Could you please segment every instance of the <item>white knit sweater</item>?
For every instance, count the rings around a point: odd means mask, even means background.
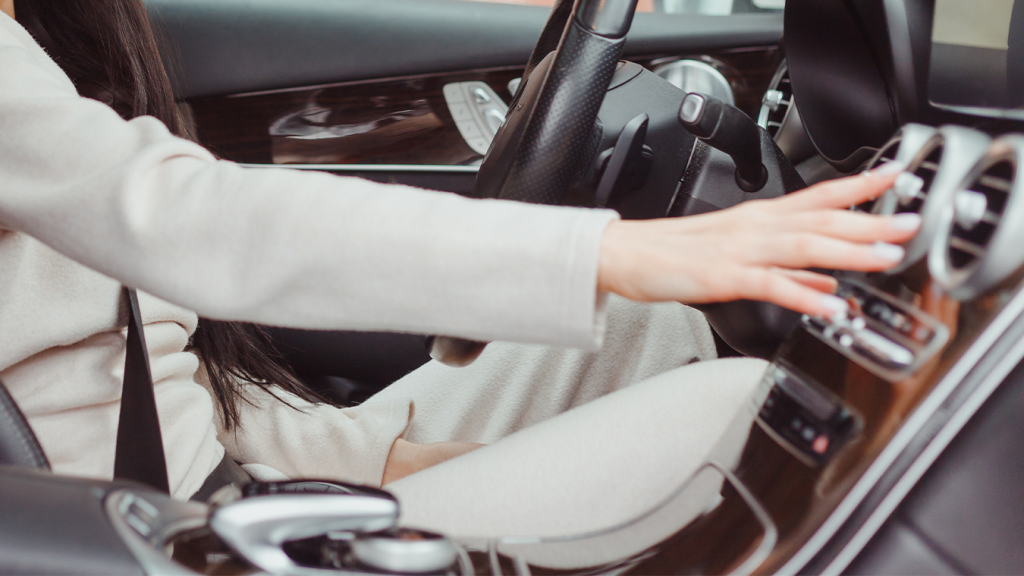
[[[199,361],[183,350],[196,324],[196,315],[318,329],[374,329],[446,334],[480,339],[522,341],[594,349],[600,346],[603,330],[601,304],[595,290],[600,239],[614,212],[468,200],[453,195],[287,170],[249,170],[213,158],[205,149],[173,136],[153,117],[125,122],[107,106],[78,96],[70,80],[17,23],[0,13],[0,375],[28,417],[57,472],[103,478],[111,477],[124,355],[124,318],[119,318],[119,286],[125,282],[157,297],[140,294],[173,493],[184,498],[196,491],[224,454],[210,395],[194,380]],[[276,405],[235,435],[259,440],[246,443],[249,458],[292,476],[315,475],[379,484],[390,445],[408,424],[410,405],[399,402],[349,410],[319,408],[305,414]]]

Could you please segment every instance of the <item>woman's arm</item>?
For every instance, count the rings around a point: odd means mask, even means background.
[[[600,238],[615,213],[463,199],[457,196],[327,175],[275,169],[257,170],[217,161],[198,145],[174,137],[156,120],[146,117],[127,122],[101,103],[77,97],[73,86],[13,22],[0,15],[0,226],[27,233],[67,256],[106,275],[211,318],[310,328],[378,329],[533,342],[594,349],[599,345],[601,330],[596,280]]]

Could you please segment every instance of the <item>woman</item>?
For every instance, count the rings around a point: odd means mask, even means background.
[[[841,210],[876,196],[893,184],[895,169],[828,184],[782,199],[684,219],[624,223],[609,211],[470,200],[445,194],[287,170],[248,170],[213,158],[206,150],[170,132],[182,133],[140,0],[0,0],[0,261],[5,272],[0,281],[0,370],[59,473],[111,477],[125,341],[118,299],[122,282],[146,291],[141,300],[173,495],[186,498],[196,493],[227,453],[257,477],[324,477],[378,485],[392,481],[408,522],[465,534],[570,533],[623,520],[652,504],[694,470],[752,390],[764,363],[750,360],[704,362],[678,369],[691,360],[714,358],[707,327],[696,313],[677,304],[748,298],[771,301],[811,315],[835,314],[847,305],[831,294],[835,282],[803,268],[887,269],[903,257],[899,247],[920,225],[915,216],[880,218]],[[356,409],[338,410],[309,402],[316,399],[260,355],[259,335],[238,324],[205,324],[197,336],[204,366],[186,347],[198,321],[193,309],[206,318],[318,329],[373,329],[445,334],[534,345],[495,344],[467,371],[428,365]],[[476,441],[496,444],[449,461],[477,447]],[[626,491],[632,497],[607,499],[609,491]]]

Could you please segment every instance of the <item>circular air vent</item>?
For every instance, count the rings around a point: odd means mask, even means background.
[[[765,129],[774,138],[781,129],[793,104],[793,93],[787,63],[783,61],[772,80],[763,98],[758,121],[758,125]]]
[[[912,161],[921,149],[937,131],[934,127],[912,123],[906,125],[876,153],[866,166],[865,170],[870,170],[887,162],[895,160],[908,164]]]
[[[715,67],[707,63],[690,59],[680,59],[656,66],[653,72],[687,93],[700,93],[719,99],[731,105],[735,105],[735,96],[731,85],[727,78]]]
[[[900,161],[908,166],[924,145],[935,135],[936,129],[932,127],[918,124],[907,124],[891,139],[884,145],[879,150],[865,166],[864,170],[871,170],[892,161]],[[897,199],[891,191],[873,201],[855,207],[860,211],[882,214],[890,214],[895,212]]]
[[[918,234],[905,245],[906,255],[902,263],[893,269],[893,273],[901,271],[916,263],[926,255],[939,228],[942,209],[951,202],[964,177],[988,148],[990,141],[988,136],[975,130],[954,126],[945,126],[936,131],[919,148],[910,160],[906,161],[901,149],[895,159],[907,162],[907,171],[900,175],[892,189],[876,202],[871,212],[886,215],[905,213],[914,213],[922,216],[922,226]],[[913,144],[907,138],[905,144]]]
[[[1017,177],[1018,169],[1024,156],[1024,136],[1008,136],[993,142],[987,151],[956,188],[954,196],[943,208],[940,215],[940,232],[936,238],[929,260],[930,273],[950,295],[961,300],[971,299],[1000,284],[1024,263],[1024,202]]]

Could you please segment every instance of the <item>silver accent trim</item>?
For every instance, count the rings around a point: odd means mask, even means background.
[[[459,551],[453,542],[440,536],[418,540],[406,539],[371,534],[364,537],[357,537],[349,542],[352,553],[363,564],[381,570],[399,573],[417,574],[422,573],[436,573],[451,567],[459,561]]]
[[[522,84],[523,78],[521,77],[517,77],[509,81],[507,85],[507,89],[513,98],[518,93],[519,89]]]
[[[924,364],[940,353],[949,340],[950,331],[946,325],[911,304],[899,300],[866,284],[849,278],[840,280],[837,295],[846,298],[864,295],[885,302],[891,310],[910,318],[919,325],[931,331],[932,337],[926,342],[916,337],[908,337],[892,327],[884,318],[879,319],[869,312],[850,312],[837,314],[830,318],[813,318],[807,315],[802,316],[802,322],[806,330],[844,356],[883,379],[895,383],[911,376]],[[888,332],[902,342],[891,340],[884,332]],[[842,340],[846,335],[850,338],[846,343]]]
[[[881,147],[867,164],[864,170],[870,170],[879,166],[889,153],[893,160],[908,165],[922,147],[937,133],[935,127],[912,123],[904,126],[897,134]],[[870,211],[877,214],[888,214],[894,212],[898,199],[894,192],[888,191],[872,203]],[[893,146],[897,148],[895,154],[891,154]]]
[[[984,154],[957,185],[957,190],[968,189],[980,181],[987,170],[1003,162],[1010,162],[1014,167],[1014,173],[1007,199],[1001,216],[986,212],[983,219],[996,226],[986,246],[954,246],[974,253],[975,260],[963,268],[956,268],[950,260],[948,248],[958,240],[953,235],[957,209],[955,202],[948,202],[939,216],[938,231],[932,244],[929,259],[929,271],[939,284],[954,298],[965,300],[975,297],[997,285],[1024,264],[1024,255],[1019,248],[1024,242],[1024,182],[1019,176],[1020,167],[1024,162],[1024,137],[1017,134],[996,139]]]
[[[908,165],[918,152],[936,132],[935,127],[911,123],[906,125],[892,138],[886,144],[882,146],[866,166],[864,170],[869,170],[878,166],[884,158],[885,154],[894,146],[898,146],[895,154],[892,159]]]
[[[828,542],[849,518],[883,475],[887,472],[902,453],[969,373],[985,355],[987,351],[1006,331],[1024,310],[1024,290],[1018,292],[969,348],[922,402],[832,513],[799,550],[776,573],[785,576],[795,576]]]
[[[653,72],[681,90],[690,93],[698,93],[714,97],[724,101],[731,105],[735,105],[735,95],[727,78],[716,68],[708,63],[691,59],[681,59],[660,65],[653,69]]]
[[[391,164],[239,164],[240,167],[258,169],[284,169],[310,171],[339,172],[401,172],[414,173],[418,172],[435,173],[455,173],[476,174],[479,170],[479,166],[459,165],[413,165]]]
[[[987,198],[984,194],[970,190],[964,189],[955,194],[954,220],[963,228],[968,230],[972,229],[983,221],[987,221],[993,224],[998,224],[998,217],[994,218],[990,216],[991,212],[988,212],[988,202]]]
[[[630,528],[656,513],[685,492],[696,478],[709,469],[715,470],[723,476],[724,480],[730,483],[761,525],[764,535],[759,545],[742,564],[729,574],[729,576],[750,574],[767,559],[778,540],[779,532],[770,515],[747,487],[728,467],[713,460],[706,462],[696,470],[673,492],[643,513],[629,520],[610,527],[582,534],[554,537],[504,537],[492,539],[488,542],[488,553],[492,570],[496,576],[501,576],[502,572],[497,557],[499,545],[509,545],[552,544],[584,540],[604,536]],[[528,564],[517,554],[513,559],[517,568],[517,576],[529,576]],[[613,565],[631,562],[627,559]],[[522,571],[521,566],[527,569]]]
[[[165,495],[150,493],[143,495],[131,490],[118,490],[108,495],[104,504],[107,515],[116,531],[146,573],[173,576],[194,576],[194,572],[172,560],[165,551],[166,543],[180,533],[205,526],[209,507],[203,504],[173,500]],[[136,507],[150,517],[148,520],[137,517],[132,508]]]
[[[479,155],[486,155],[491,142],[504,122],[509,108],[487,83],[478,81],[447,83],[442,90],[449,112],[466,144]]]
[[[987,135],[976,130],[957,126],[942,126],[924,143],[907,164],[907,173],[914,173],[922,168],[935,170],[935,174],[928,189],[919,191],[925,198],[920,210],[922,225],[915,237],[905,244],[906,253],[902,262],[887,272],[891,274],[899,273],[927,256],[942,227],[944,211],[954,203],[956,192],[960,189],[962,180],[985,153],[992,141]],[[906,205],[902,199],[898,202],[878,204],[877,214],[891,214],[899,211],[901,205]],[[938,167],[930,164],[928,159],[935,151],[942,149]]]
[[[784,93],[776,89],[770,89],[765,94],[763,98],[763,105],[768,107],[771,112],[777,112],[779,108],[783,103],[785,97]],[[787,106],[790,102],[786,102]]]
[[[903,172],[897,178],[892,188],[892,191],[902,204],[906,203],[920,196],[924,188],[924,180],[911,172]]]
[[[843,548],[839,555],[824,569],[823,574],[839,574],[852,562],[921,478],[970,419],[985,403],[1024,356],[1024,340],[1020,340],[1010,350],[1002,360],[990,371],[950,417],[860,528]]]
[[[785,100],[785,93],[778,89],[788,75],[788,62],[784,59],[780,64],[773,77],[766,92],[762,98],[762,102],[757,121],[758,125],[771,133],[773,128],[776,137],[787,121],[789,112],[794,103],[791,93],[790,100]],[[784,106],[786,110],[780,122],[775,123],[769,122],[770,114],[777,112]]]
[[[374,532],[395,526],[399,513],[397,501],[376,496],[304,493],[300,494],[279,494],[243,499],[214,509],[210,515],[209,524],[211,530],[240,555],[256,566],[272,574],[287,575],[322,574],[321,570],[303,567],[295,563],[282,549],[281,545],[287,541],[312,537],[335,531]]]
[[[721,472],[741,497],[760,522],[764,531],[764,536],[758,548],[738,567],[729,575],[745,575],[753,573],[756,568],[767,559],[778,540],[778,530],[767,511],[761,505],[757,499],[741,480],[725,467],[713,462],[708,465]]]

